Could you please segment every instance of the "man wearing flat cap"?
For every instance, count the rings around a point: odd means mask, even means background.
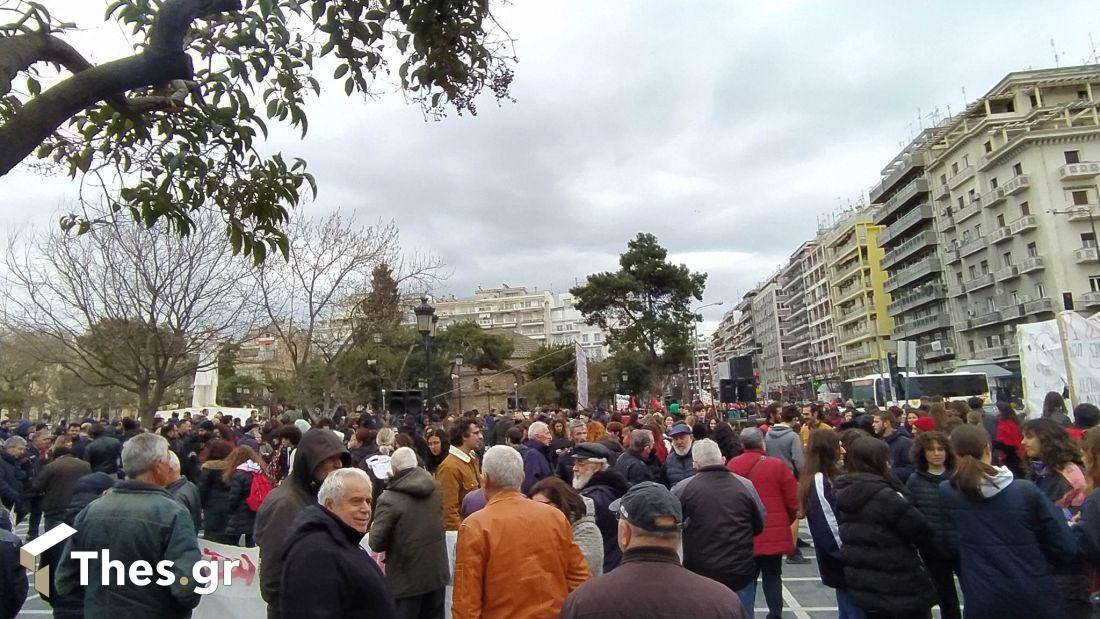
[[[566,600],[559,616],[563,619],[578,619],[586,617],[646,619],[650,618],[689,617],[696,619],[742,619],[746,616],[738,598],[730,589],[714,581],[691,572],[681,565],[677,551],[684,522],[680,501],[663,485],[653,482],[642,482],[632,487],[625,495],[610,506],[617,516],[617,541],[623,552],[620,566],[615,571],[587,582],[571,593]]]
[[[573,478],[572,483],[582,496],[592,499],[595,506],[595,519],[604,543],[604,556],[603,569],[605,574],[617,566],[621,557],[621,553],[617,540],[617,525],[616,518],[610,507],[611,503],[622,496],[630,486],[625,478],[610,468],[609,464],[613,458],[612,452],[604,444],[593,442],[585,442],[577,445],[572,452],[573,463],[572,468]]]

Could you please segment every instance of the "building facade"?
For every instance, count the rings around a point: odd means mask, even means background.
[[[460,299],[453,296],[434,299],[436,314],[439,318],[438,328],[442,329],[452,324],[471,321],[485,329],[511,330],[543,344],[549,344],[552,330],[552,309],[555,303],[554,296],[548,291],[530,291],[524,286],[513,287],[503,284],[497,288],[478,288],[473,297]]]
[[[609,350],[607,346],[607,336],[599,326],[586,324],[583,316],[575,306],[575,299],[572,294],[565,293],[556,295],[551,312],[552,329],[551,334],[551,343],[559,345],[564,344],[580,343],[588,360],[591,362],[603,360],[609,356]]]
[[[813,378],[813,355],[811,347],[811,340],[809,304],[806,288],[807,281],[806,272],[812,254],[816,248],[816,240],[811,240],[802,244],[792,255],[787,264],[779,273],[779,278],[781,293],[786,299],[787,316],[785,320],[781,320],[781,348],[783,349],[784,373],[794,391],[799,392],[801,397],[809,397],[812,391],[811,386]]]

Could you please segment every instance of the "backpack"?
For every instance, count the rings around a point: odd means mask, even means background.
[[[257,511],[266,497],[272,491],[273,486],[269,478],[262,473],[252,473],[252,481],[249,495],[246,500],[248,506],[253,512]]]

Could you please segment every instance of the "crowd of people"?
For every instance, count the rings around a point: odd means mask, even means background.
[[[1090,595],[1100,588],[1100,436],[1100,408],[1080,403],[1070,414],[1060,395],[1051,393],[1041,415],[1026,420],[1005,403],[924,401],[918,407],[861,408],[813,403],[771,403],[729,413],[700,406],[682,413],[536,410],[397,415],[368,409],[320,411],[277,410],[241,420],[212,411],[158,420],[147,430],[130,418],[62,423],[0,422],[0,619],[15,616],[29,590],[12,525],[28,521],[27,541],[63,522],[78,532],[39,557],[50,569],[49,601],[55,617],[188,617],[201,597],[192,584],[129,586],[92,581],[83,585],[72,552],[107,549],[122,563],[172,561],[173,571],[184,576],[200,558],[198,540],[258,548],[260,592],[270,617],[581,618],[693,616],[698,619],[752,617],[759,585],[769,619],[783,614],[783,565],[809,562],[801,550],[813,544],[822,584],[834,590],[840,618],[929,617],[935,605],[943,617],[1091,617]],[[804,520],[810,539],[798,536]]]

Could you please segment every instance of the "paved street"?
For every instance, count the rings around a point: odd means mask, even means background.
[[[831,619],[837,617],[837,610],[833,590],[822,585],[818,575],[815,557],[811,548],[804,551],[805,556],[811,559],[811,563],[804,565],[790,565],[785,563],[783,567],[784,596],[786,605],[783,615],[784,619]],[[52,612],[48,604],[39,597],[32,587],[29,593],[27,602],[18,617],[33,617],[50,616]],[[757,590],[755,617],[765,617],[767,612],[762,591]],[[26,536],[26,522],[16,527],[16,533],[22,537]],[[809,539],[809,535],[803,525],[803,539]],[[939,617],[938,610],[934,610],[934,616]]]

